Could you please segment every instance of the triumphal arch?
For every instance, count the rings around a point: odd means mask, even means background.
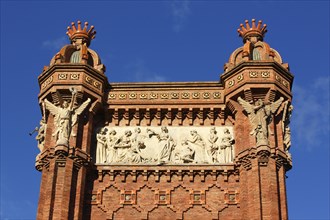
[[[49,66],[45,66],[38,79],[40,87],[39,100],[42,116],[36,137],[40,151],[36,158],[36,169],[42,173],[37,219],[243,219],[288,219],[285,174],[291,167],[290,142],[290,117],[293,108],[291,104],[291,91],[293,76],[277,51],[263,41],[267,29],[265,25],[253,19],[240,25],[238,32],[244,43],[231,54],[219,79],[213,82],[165,82],[121,83],[109,82],[105,74],[105,68],[98,54],[89,47],[96,33],[94,27],[80,22],[70,25],[67,32],[72,44],[66,45],[51,59]]]

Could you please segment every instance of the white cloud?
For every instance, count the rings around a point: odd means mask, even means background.
[[[160,74],[150,70],[142,59],[138,59],[137,60],[125,66],[127,67],[125,67],[127,70],[129,75],[135,77],[129,81],[146,82],[162,82],[166,81],[166,77],[165,77]]]
[[[172,13],[174,21],[173,28],[174,31],[177,32],[181,31],[183,27],[183,26],[187,19],[189,14],[191,13],[190,4],[191,3],[187,0],[178,1],[180,0],[174,0],[171,5]]]
[[[61,49],[64,45],[68,44],[68,42],[67,37],[63,36],[64,37],[56,38],[58,39],[47,40],[43,42],[42,41],[42,46],[45,48],[53,50],[57,50]]]
[[[307,148],[309,150],[324,145],[329,144],[329,116],[329,76],[327,77],[321,77],[316,79],[309,84],[302,86],[294,83],[293,94],[293,101],[294,109],[291,122],[292,131],[293,145],[299,145],[295,147]]]

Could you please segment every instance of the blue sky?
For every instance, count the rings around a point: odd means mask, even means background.
[[[35,219],[37,208],[41,173],[35,170],[34,165],[35,157],[38,153],[37,142],[27,134],[38,125],[41,115],[37,98],[39,90],[37,77],[61,47],[69,42],[65,32],[68,25],[73,21],[81,20],[95,26],[97,33],[91,46],[100,56],[107,69],[106,74],[110,82],[163,81],[217,81],[231,53],[243,43],[236,30],[245,19],[260,19],[269,26],[264,40],[281,54],[284,61],[289,63],[291,72],[295,75],[293,90],[293,100],[294,110],[291,123],[293,168],[287,174],[287,189],[289,213],[290,219],[329,219],[329,54],[329,1],[108,1],[1,1],[1,166],[1,196],[0,219]]]

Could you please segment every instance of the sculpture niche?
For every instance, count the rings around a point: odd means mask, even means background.
[[[77,123],[78,116],[82,113],[91,101],[89,98],[83,103],[79,106],[74,106],[76,99],[76,95],[77,91],[73,88],[70,88],[71,95],[71,101],[69,104],[66,100],[62,103],[62,107],[58,107],[53,104],[46,99],[45,98],[45,103],[46,109],[48,109],[53,116],[54,114],[54,120],[55,130],[52,135],[55,139],[57,145],[69,146],[69,142],[70,136],[75,136],[72,129]]]
[[[265,145],[269,145],[268,136],[268,126],[270,123],[272,119],[272,114],[274,114],[277,110],[285,98],[281,97],[275,102],[273,102],[269,104],[265,104],[263,100],[259,99],[256,101],[254,105],[253,105],[239,97],[238,96],[238,101],[243,108],[248,114],[249,119],[252,126],[252,130],[250,134],[255,136],[256,140],[256,143],[257,147],[260,146]]]

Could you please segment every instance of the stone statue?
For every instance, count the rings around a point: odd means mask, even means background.
[[[282,119],[282,128],[283,138],[284,148],[289,158],[291,158],[291,153],[290,155],[289,150],[291,146],[291,131],[289,126],[290,124],[291,115],[293,110],[293,106],[290,104],[288,100],[284,103],[284,107]]]
[[[114,130],[110,130],[106,139],[106,162],[108,163],[112,163],[116,161],[117,153],[116,149],[115,148],[115,144],[117,140],[116,134],[118,133]]]
[[[219,147],[216,143],[218,140],[217,132],[215,128],[214,127],[210,129],[210,132],[208,140],[210,144],[210,145],[207,151],[207,155],[209,155],[209,162],[211,163],[218,162],[218,151]]]
[[[71,134],[72,130],[72,129],[77,122],[78,117],[84,110],[87,107],[91,100],[89,98],[83,103],[78,107],[74,107],[75,100],[76,96],[76,90],[72,88],[70,88],[72,95],[70,104],[66,101],[63,102],[62,107],[58,107],[53,104],[46,99],[45,101],[46,109],[47,109],[55,116],[54,121],[55,126],[55,130],[53,134],[56,140],[56,144],[59,145],[69,146],[69,140],[70,136],[75,134]]]
[[[44,144],[46,131],[47,125],[45,120],[44,117],[40,120],[40,127],[38,129],[38,133],[36,137],[36,139],[38,143],[38,147],[41,153],[44,149]]]
[[[107,128],[101,128],[97,134],[96,135],[97,142],[96,151],[96,163],[105,163],[106,161],[106,151],[107,141],[106,137],[107,133]]]
[[[270,123],[272,119],[272,114],[274,114],[277,110],[285,98],[281,97],[275,102],[269,104],[265,104],[261,99],[259,99],[255,102],[255,106],[247,102],[240,97],[238,97],[238,101],[243,108],[248,114],[249,119],[252,126],[252,130],[250,134],[255,136],[256,140],[257,146],[266,145],[268,145],[268,126]]]
[[[194,150],[195,154],[195,160],[197,163],[201,163],[208,162],[206,159],[205,154],[205,142],[204,142],[202,137],[198,134],[196,130],[191,130],[193,131],[190,131],[191,138],[189,139],[185,139],[182,143],[182,145],[189,145],[192,150]]]
[[[127,162],[129,159],[128,155],[129,155],[130,148],[132,147],[132,143],[131,138],[132,133],[130,130],[126,130],[124,135],[119,138],[115,143],[114,147],[117,151],[117,155],[116,162]]]
[[[233,162],[234,155],[233,154],[233,148],[234,140],[231,134],[230,133],[229,129],[225,128],[224,130],[224,134],[222,136],[220,145],[220,149],[221,149],[219,152],[218,159],[220,163],[228,163]]]

